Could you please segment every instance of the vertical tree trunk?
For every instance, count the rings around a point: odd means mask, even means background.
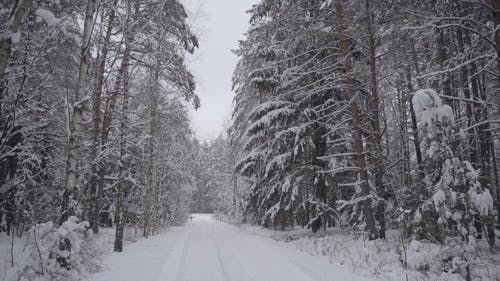
[[[500,0],[491,0],[491,3],[493,11],[493,16],[496,33],[495,31],[495,38],[497,57],[497,75],[500,74],[500,31],[498,27],[500,24]],[[500,78],[497,77],[497,83],[499,83],[500,85]]]
[[[370,5],[370,0],[365,0],[367,19],[367,25],[369,40],[370,72],[371,107],[372,119],[372,138],[375,152],[375,168],[374,172],[375,176],[375,183],[379,199],[377,203],[376,213],[375,215],[380,227],[378,235],[379,238],[385,239],[385,188],[383,184],[384,170],[384,165],[383,152],[381,142],[380,122],[379,103],[377,75],[376,62],[376,54],[375,37],[373,27],[374,22],[373,15]]]
[[[494,197],[496,193],[496,197],[497,217],[497,224],[500,224],[500,181],[499,174],[496,157],[495,149],[495,145],[493,142],[491,145],[492,163],[496,186],[495,191]]]
[[[117,188],[117,195],[115,212],[115,220],[116,228],[114,246],[114,252],[123,252],[123,236],[125,223],[124,212],[125,214],[124,197],[126,180],[125,179],[129,165],[129,160],[127,154],[128,117],[129,95],[129,82],[130,72],[129,67],[131,51],[131,44],[133,40],[133,35],[129,28],[131,16],[131,2],[126,0],[126,19],[123,34],[125,45],[124,57],[122,62],[123,68],[122,74],[123,78],[123,100],[120,124],[120,157],[119,176]]]
[[[4,36],[0,36],[0,88],[3,83],[3,78],[6,69],[9,62],[12,50],[12,46],[13,42],[12,37],[16,35],[19,31],[22,20],[28,10],[33,5],[32,0],[17,0],[11,12],[7,21],[10,25],[5,29]]]
[[[232,198],[233,218],[236,218],[237,210],[237,195],[238,179],[237,175],[235,171],[233,171],[232,174],[232,187],[233,191]],[[234,165],[233,166],[234,168]]]
[[[89,68],[91,58],[90,53],[90,46],[93,24],[94,15],[96,8],[96,0],[88,0],[84,25],[79,73],[71,123],[70,128],[66,166],[65,187],[59,223],[62,224],[74,211],[71,206],[72,195],[76,184],[76,168],[79,156],[80,148],[81,129],[84,107],[87,97],[88,70]]]
[[[152,197],[154,186],[155,152],[155,145],[157,104],[158,100],[157,95],[158,95],[159,71],[159,67],[158,62],[154,70],[152,85],[153,83],[153,88],[151,93],[150,106],[150,129],[149,136],[150,138],[148,150],[148,158],[147,185],[148,185],[146,190],[145,199],[144,223],[143,236],[148,237],[150,233],[151,225],[151,219]]]
[[[351,56],[346,36],[342,34],[340,45],[344,58],[344,66],[348,89],[348,93],[351,100],[351,112],[353,120],[352,122],[353,128],[353,135],[358,167],[360,171],[361,185],[362,189],[361,196],[364,197],[363,203],[363,209],[366,226],[366,229],[369,234],[369,239],[373,240],[377,238],[377,233],[371,204],[369,180],[364,153],[360,124],[360,121],[358,103],[356,100],[356,89],[352,75]],[[343,20],[342,8],[342,4],[341,0],[336,0],[335,12],[338,22],[337,24],[340,28],[340,34],[345,31]]]
[[[93,117],[92,144],[90,150],[90,158],[91,170],[90,174],[89,207],[89,219],[90,225],[94,233],[98,233],[99,229],[99,216],[94,214],[95,204],[98,203],[95,197],[97,196],[97,188],[98,176],[97,174],[98,164],[96,159],[99,146],[99,137],[101,113],[102,94],[105,76],[104,75],[108,50],[115,14],[114,10],[110,8],[110,13],[108,21],[108,25],[106,30],[101,57],[100,58],[101,60],[98,66],[97,77],[97,81],[94,98],[93,109]]]
[[[123,101],[120,125],[120,157],[119,176],[117,188],[117,195],[115,212],[115,220],[116,228],[114,246],[114,252],[122,252],[123,248],[123,235],[125,222],[123,217],[124,211],[124,194],[125,178],[128,167],[127,150],[127,143],[128,121],[127,123],[128,114],[129,66],[130,49],[128,39],[125,42],[126,48],[124,56],[125,64],[123,83]],[[128,36],[126,33],[124,36]]]
[[[461,85],[464,94],[464,98],[470,100],[471,98],[471,94],[469,84],[469,76],[467,66],[462,66],[460,73],[460,77],[462,85]],[[477,152],[473,149],[475,140],[474,140],[477,136],[471,134],[468,138],[468,143],[469,149],[468,154],[472,164],[477,164],[478,160],[477,159]],[[465,46],[466,40],[464,40],[463,33],[461,29],[457,29],[456,33],[457,37],[457,43],[458,51],[465,56]],[[466,107],[465,112],[467,120],[467,126],[472,126],[474,122],[473,120],[472,107],[471,102],[467,100],[465,107]]]
[[[120,65],[118,72],[117,77],[114,84],[113,89],[109,97],[106,102],[105,109],[102,120],[101,135],[100,148],[103,155],[107,144],[109,136],[109,131],[111,127],[111,121],[112,123],[114,109],[117,101],[118,95],[120,92],[122,82],[124,74],[127,64],[125,59],[123,59]],[[105,182],[106,169],[105,162],[102,158],[99,164],[99,168],[97,176],[98,177],[97,188],[97,192],[94,198],[93,208],[92,213],[92,219],[96,222],[92,225],[98,225],[100,217],[101,205],[101,200],[103,193]],[[98,226],[96,231],[96,229],[93,230],[98,232]]]
[[[420,138],[418,132],[418,128],[416,116],[414,109],[412,96],[409,99],[410,114],[415,152],[417,163],[417,178],[416,180],[419,197],[418,199],[419,205],[427,197],[425,193],[425,188],[423,182],[424,177],[425,177],[422,164],[423,162],[423,158],[420,145]],[[417,85],[420,89],[422,87],[422,83],[418,77],[420,74],[420,68],[418,62],[417,54],[414,41],[410,38],[411,52],[413,65],[417,76]],[[412,81],[411,70],[410,66],[407,69],[407,75],[408,91],[412,94],[415,90]]]
[[[406,102],[402,90],[401,82],[398,81],[396,88],[398,99],[398,110],[400,114],[399,116],[400,122],[399,126],[400,134],[400,151],[403,161],[401,172],[401,176],[404,180],[405,187],[410,187],[413,183],[411,176],[410,154],[409,147],[408,125],[407,123],[408,117],[408,113],[406,109]]]
[[[326,204],[327,200],[327,187],[325,175],[321,172],[328,169],[328,162],[320,158],[326,155],[327,147],[327,141],[325,136],[327,132],[326,128],[317,122],[314,126],[312,139],[313,145],[311,153],[312,176],[311,183],[314,201],[316,201],[315,208],[313,216],[316,220],[311,225],[313,232],[316,232],[321,226],[325,227],[326,220],[326,216],[323,216],[324,210],[322,204]],[[324,99],[319,102],[320,103],[324,103]]]
[[[488,187],[491,182],[490,155],[490,148],[491,136],[489,127],[491,126],[486,122],[489,118],[487,108],[482,102],[487,100],[486,94],[480,80],[479,75],[475,75],[471,80],[472,90],[472,95],[474,100],[473,111],[473,118],[475,123],[480,123],[482,124],[473,129],[476,136],[476,140],[474,144],[473,148],[477,154],[476,158],[478,166],[482,172],[479,178],[480,182],[483,187]],[[478,73],[478,69],[475,63],[471,63],[471,69],[472,73]]]
[[[15,4],[10,13],[7,22],[11,24],[8,25],[3,33],[0,33],[0,127],[4,125],[3,117],[2,113],[3,103],[3,98],[7,91],[7,80],[4,76],[7,67],[9,62],[13,43],[12,36],[20,36],[19,31],[22,20],[27,11],[32,5],[32,0],[16,0]]]

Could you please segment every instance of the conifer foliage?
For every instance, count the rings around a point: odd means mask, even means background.
[[[386,228],[400,227],[408,237],[444,243],[455,238],[467,243],[484,236],[493,250],[495,243],[494,227],[498,226],[499,195],[498,152],[499,145],[498,128],[498,45],[489,38],[498,38],[498,21],[494,25],[496,1],[388,1],[310,0],[280,1],[262,0],[250,9],[251,21],[246,37],[235,52],[239,57],[239,63],[234,73],[235,104],[230,137],[232,141],[242,143],[234,169],[249,185],[245,219],[264,226],[282,229],[299,225],[312,228],[314,232],[323,227],[339,225],[365,233],[369,239],[385,238]]]

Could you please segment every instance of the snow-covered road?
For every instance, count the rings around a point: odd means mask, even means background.
[[[123,253],[110,255],[104,258],[105,268],[103,272],[89,277],[93,281],[321,281],[366,281],[371,280],[353,274],[348,268],[329,263],[325,257],[313,257],[292,248],[285,243],[275,241],[265,237],[250,233],[236,227],[212,220],[209,215],[196,215],[194,220],[181,227],[177,227],[164,234],[153,237],[128,246]]]

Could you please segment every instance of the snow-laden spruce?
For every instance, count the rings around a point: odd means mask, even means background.
[[[425,201],[421,207],[423,216],[414,220],[420,236],[445,242],[448,235],[459,236],[466,245],[475,245],[477,232],[481,233],[484,227],[487,231],[491,247],[494,245],[493,223],[495,212],[493,202],[493,198],[489,189],[481,186],[479,179],[480,171],[476,170],[469,161],[460,159],[459,150],[463,139],[457,127],[451,107],[445,104],[436,92],[430,89],[416,91],[413,97],[413,104],[419,127],[419,131],[422,137],[421,148],[425,153],[424,163],[426,176],[424,180],[426,192],[432,195],[431,200]],[[438,228],[433,224],[437,218]],[[477,249],[469,249],[474,253]]]

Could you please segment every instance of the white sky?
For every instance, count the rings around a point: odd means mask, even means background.
[[[189,58],[191,69],[196,78],[197,86],[197,93],[200,97],[202,106],[199,110],[191,112],[192,125],[199,138],[207,140],[213,138],[224,131],[224,127],[229,123],[232,106],[233,93],[231,91],[232,81],[232,74],[237,62],[237,57],[230,51],[237,48],[238,40],[245,39],[243,34],[247,31],[249,15],[244,13],[260,0],[184,0],[185,6],[189,10],[194,31],[198,34],[200,42],[200,48],[196,50],[195,55]]]

